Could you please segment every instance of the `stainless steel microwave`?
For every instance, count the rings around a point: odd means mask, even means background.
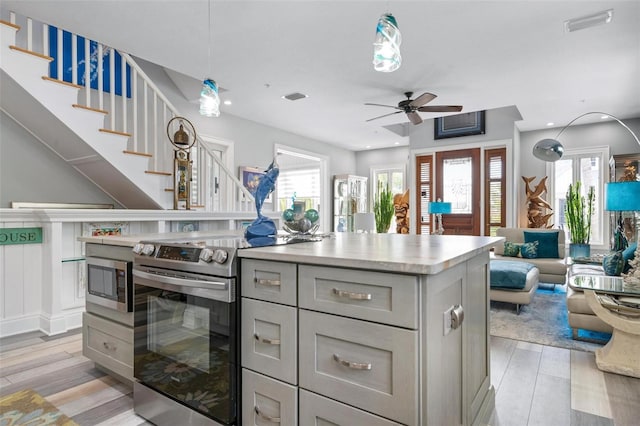
[[[132,261],[122,261],[97,257],[86,257],[87,273],[87,301],[123,312],[133,312],[133,305]]]

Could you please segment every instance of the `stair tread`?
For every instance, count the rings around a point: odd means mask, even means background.
[[[19,30],[22,28],[18,25],[5,20],[0,19],[0,24],[3,24],[12,27],[17,30]]]
[[[132,151],[127,150],[123,150],[123,153],[127,154],[143,156],[148,157],[152,157],[153,155],[148,153]]]
[[[104,114],[108,114],[109,113],[108,111],[90,107],[78,104],[73,104],[72,107],[86,110],[100,113]]]
[[[18,51],[27,54],[49,61],[53,61],[53,58],[49,56],[45,55],[32,51],[13,45],[12,45],[8,47],[12,50]]]
[[[114,134],[127,137],[131,137],[132,135],[129,133],[112,130],[102,128],[98,130],[101,132],[102,132]]]
[[[78,89],[82,89],[82,86],[76,84],[53,78],[47,76],[43,76],[42,78],[43,80],[52,82],[60,84]]]

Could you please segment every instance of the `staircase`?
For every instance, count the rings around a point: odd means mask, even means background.
[[[107,67],[99,59],[84,68],[84,76],[76,61],[72,61],[72,81],[63,81],[62,60],[57,60],[57,78],[49,78],[49,67],[54,58],[48,56],[51,35],[56,36],[58,59],[63,57],[63,30],[51,31],[48,25],[11,14],[9,21],[0,20],[0,107],[36,137],[125,208],[132,209],[170,209],[174,208],[173,147],[167,138],[167,124],[173,117],[181,116],[129,55],[96,43],[71,34],[73,58],[84,48],[86,59],[93,55],[100,58],[108,54]],[[191,209],[214,211],[244,211],[253,209],[253,197],[235,176],[200,140],[190,149],[191,158],[195,160],[191,199]],[[103,79],[109,79],[110,92],[103,90]],[[117,83],[123,88],[120,95],[115,95]],[[117,71],[115,58],[119,55],[122,59]],[[122,81],[115,82],[118,70]],[[129,82],[130,98],[125,90]],[[97,80],[97,85],[91,86],[91,80]],[[219,177],[212,170],[219,170]]]

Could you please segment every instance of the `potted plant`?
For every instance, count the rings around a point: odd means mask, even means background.
[[[391,224],[391,220],[394,215],[393,197],[388,187],[384,188],[380,182],[379,184],[377,193],[374,202],[374,213],[376,225],[376,233],[387,233]]]
[[[590,185],[586,199],[581,193],[581,182],[577,181],[574,185],[570,184],[566,195],[565,217],[570,236],[570,257],[590,257],[590,246],[591,220],[593,212],[595,196],[594,187]]]

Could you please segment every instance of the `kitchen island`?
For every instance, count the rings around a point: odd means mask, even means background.
[[[494,406],[494,391],[490,381],[489,336],[489,249],[501,240],[490,237],[400,235],[396,234],[338,234],[319,242],[262,247],[239,251],[242,301],[241,353],[243,372],[242,423],[251,426],[274,418],[283,424],[345,423],[376,425],[471,425],[486,422]]]

